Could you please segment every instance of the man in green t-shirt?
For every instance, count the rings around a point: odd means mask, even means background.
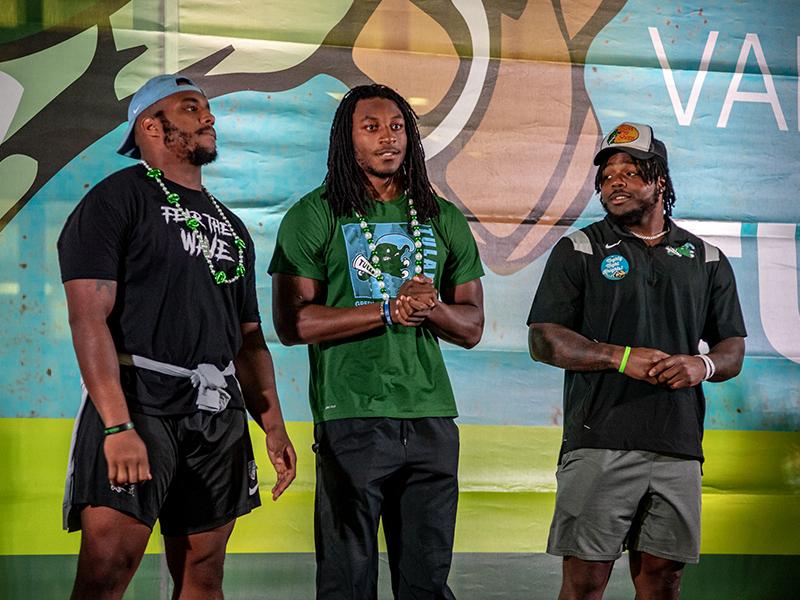
[[[439,338],[469,349],[479,342],[484,325],[481,259],[465,218],[455,206],[436,195],[427,176],[422,145],[413,110],[401,96],[384,85],[357,86],[344,96],[332,124],[327,173],[323,186],[309,193],[288,211],[282,223],[269,271],[273,278],[273,309],[276,331],[283,344],[309,344],[310,401],[314,418],[317,461],[315,532],[317,563],[317,598],[369,599],[377,597],[378,521],[383,518],[394,595],[398,598],[454,598],[446,582],[451,564],[457,500],[458,432],[454,422],[458,411],[438,343]]]

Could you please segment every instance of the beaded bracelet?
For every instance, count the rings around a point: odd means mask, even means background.
[[[106,428],[103,431],[104,435],[106,436],[129,430],[134,429],[134,423],[130,421],[124,423]]]

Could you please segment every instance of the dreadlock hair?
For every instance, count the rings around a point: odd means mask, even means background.
[[[664,183],[662,191],[661,190],[664,206],[664,214],[669,217],[672,215],[672,210],[676,202],[676,198],[668,167],[665,161],[660,157],[655,155],[648,159],[640,159],[634,156],[630,155],[633,162],[637,167],[644,181],[649,184],[662,179]],[[609,159],[613,153],[609,153],[603,159],[597,170],[595,180],[595,192],[600,193],[603,179],[602,175]]]
[[[336,217],[351,216],[355,213],[365,215],[371,199],[375,194],[375,190],[361,167],[356,161],[352,134],[353,116],[357,102],[363,99],[382,98],[390,100],[396,104],[403,116],[407,138],[407,149],[401,168],[405,178],[406,192],[414,201],[419,221],[423,222],[439,214],[439,208],[435,193],[428,178],[423,147],[417,124],[417,115],[405,99],[389,87],[378,84],[355,86],[341,100],[332,123],[327,164],[328,171],[324,180],[326,190],[324,195]]]

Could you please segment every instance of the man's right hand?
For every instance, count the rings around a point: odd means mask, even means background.
[[[146,447],[144,443],[134,429],[106,436],[104,443],[104,452],[108,467],[108,476],[110,483],[117,485],[138,483],[152,479]]]
[[[119,424],[131,419],[120,383],[119,361],[115,344],[108,326],[108,318],[115,304],[117,284],[114,280],[74,279],[64,283],[73,341],[82,377],[92,401],[104,424]],[[151,479],[146,446],[133,428],[106,436],[103,442],[104,452],[108,467],[108,478],[113,485],[132,484]]]
[[[648,374],[650,370],[655,364],[664,359],[669,357],[669,354],[657,349],[644,347],[631,348],[629,357],[624,370],[624,374],[635,379],[645,381],[653,385],[659,385],[657,377],[652,377]]]
[[[392,312],[393,320],[404,326],[418,326],[427,318],[431,311],[435,309],[438,302],[438,290],[434,287],[431,279],[421,275],[415,275],[413,278],[403,283],[397,293],[397,297],[393,302]]]

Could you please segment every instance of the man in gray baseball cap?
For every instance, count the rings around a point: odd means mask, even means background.
[[[608,157],[612,154],[622,151],[640,160],[648,160],[654,157],[658,157],[663,160],[664,165],[668,163],[666,147],[662,141],[655,138],[652,129],[649,125],[625,122],[619,125],[603,138],[600,148],[594,157],[594,165],[598,166]]]
[[[627,548],[636,598],[678,599],[683,565],[699,561],[702,444],[705,403],[702,383],[729,380],[741,371],[746,333],[731,266],[721,250],[678,226],[671,218],[675,197],[667,163],[667,149],[647,124],[624,122],[604,137],[593,163],[598,166],[595,183],[606,218],[569,234],[553,246],[528,316],[530,354],[533,359],[565,369],[563,434],[557,474],[557,493],[547,552],[564,558],[561,600],[601,599],[615,561]],[[701,339],[710,348],[705,354],[699,351]]]
[[[217,158],[215,123],[206,95],[191,80],[179,75],[161,75],[150,80],[131,98],[126,135],[118,152],[140,161],[107,177],[86,194],[68,218],[57,245],[75,351],[85,387],[73,437],[64,503],[64,528],[82,535],[72,599],[121,598],[139,563],[158,519],[176,598],[222,598],[223,565],[227,542],[237,518],[260,506],[259,483],[246,417],[247,411],[267,435],[267,452],[278,476],[271,495],[276,500],[295,477],[295,453],[287,434],[276,390],[272,363],[262,332],[256,295],[253,242],[243,222],[208,191],[202,181],[202,166]]]

